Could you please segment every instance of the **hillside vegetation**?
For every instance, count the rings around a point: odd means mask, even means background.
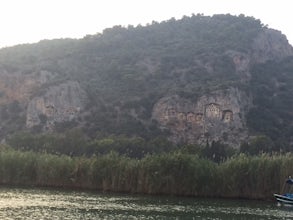
[[[74,128],[80,128],[82,138],[86,141],[88,145],[107,139],[114,140],[124,137],[128,140],[137,141],[135,145],[149,146],[133,157],[161,151],[155,148],[151,140],[161,140],[162,149],[168,149],[163,143],[170,134],[170,130],[162,128],[152,116],[153,107],[162,97],[176,95],[195,102],[202,96],[220,90],[225,91],[232,87],[241,90],[251,98],[251,104],[241,116],[249,132],[248,137],[242,148],[251,146],[255,143],[249,137],[255,138],[264,137],[269,142],[269,146],[257,146],[257,151],[291,151],[293,147],[292,135],[293,131],[292,97],[293,79],[293,57],[288,57],[282,60],[271,60],[264,63],[250,62],[249,69],[243,70],[249,74],[245,78],[236,68],[230,54],[235,52],[249,56],[253,53],[254,41],[258,35],[268,29],[260,21],[251,17],[224,15],[204,16],[199,14],[177,20],[173,19],[159,23],[155,22],[146,26],[128,27],[115,26],[95,35],[90,35],[78,40],[74,39],[45,40],[35,44],[17,46],[0,50],[0,70],[7,75],[17,74],[27,76],[45,71],[49,72],[52,77],[28,95],[27,99],[21,101],[17,100],[0,105],[1,133],[1,139],[5,138],[14,146],[20,148],[16,140],[24,140],[28,134],[18,132],[23,131],[35,133],[43,132],[48,115],[39,115],[40,124],[28,129],[26,125],[26,113],[29,101],[44,94],[54,85],[58,85],[70,81],[77,81],[87,95],[86,105],[80,115],[72,120],[61,122],[55,122],[50,141],[63,133],[69,132]],[[88,148],[82,148],[78,154],[96,151]],[[0,98],[6,96],[5,91],[0,90]],[[69,148],[74,148],[74,144],[68,142]],[[69,154],[75,150],[67,150],[63,151]],[[127,152],[127,147],[121,152]],[[28,149],[39,148],[34,146]],[[51,151],[50,146],[46,151]]]

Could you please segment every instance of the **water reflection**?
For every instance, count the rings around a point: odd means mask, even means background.
[[[269,203],[261,201],[216,200],[214,199],[200,199],[176,197],[145,196],[131,195],[105,194],[89,192],[67,191],[62,191],[39,189],[22,189],[0,188],[0,219],[6,220],[7,219],[293,219],[293,208],[287,208],[279,207],[274,203]]]

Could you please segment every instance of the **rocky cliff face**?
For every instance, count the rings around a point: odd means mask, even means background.
[[[69,81],[56,86],[53,86],[48,89],[45,94],[41,96],[35,97],[30,101],[27,108],[26,119],[26,125],[29,129],[35,126],[42,125],[44,130],[53,130],[55,123],[70,121],[77,118],[80,113],[84,108],[84,107],[87,102],[86,94],[81,88],[77,82]]]
[[[293,49],[291,45],[289,45],[288,41],[285,35],[284,35],[279,31],[272,29],[264,29],[257,37],[254,41],[252,46],[252,50],[251,59],[254,63],[263,63],[269,60],[279,60],[284,58],[285,57],[292,56],[293,54]]]
[[[160,124],[162,129],[170,129],[171,133],[171,140],[178,143],[196,143],[202,145],[204,145],[213,141],[220,141],[233,146],[239,146],[241,142],[246,139],[248,134],[245,122],[245,113],[251,104],[251,100],[247,96],[236,88],[232,88],[224,91],[215,91],[211,94],[207,94],[200,97],[195,103],[178,96],[165,97],[159,100],[154,107],[153,112],[153,118],[157,120]]]
[[[31,96],[39,90],[44,84],[48,82],[53,78],[53,74],[47,71],[31,72],[33,73],[24,74],[21,72],[9,72],[2,68],[0,71],[0,78],[1,76],[0,85],[0,105],[2,105],[17,101],[17,102],[26,104],[30,100]]]
[[[78,118],[79,115],[87,103],[87,94],[80,86],[78,82],[70,81],[55,85],[51,85],[54,78],[54,74],[50,72],[42,70],[38,72],[24,74],[20,72],[15,72],[9,73],[3,69],[0,73],[1,80],[0,83],[0,104],[2,108],[1,120],[3,129],[7,126],[9,127],[8,123],[14,124],[17,117],[22,118],[25,117],[25,123],[18,123],[18,128],[32,128],[36,127],[44,131],[53,131],[55,123],[59,123],[71,121]],[[12,114],[14,110],[10,108],[17,108],[18,112],[18,115]]]
[[[249,138],[245,115],[253,105],[251,94],[247,91],[245,92],[238,88],[233,87],[229,89],[212,91],[210,94],[204,94],[194,102],[179,96],[167,96],[160,99],[154,106],[152,115],[154,119],[158,121],[162,129],[169,130],[171,133],[170,140],[177,143],[196,143],[202,145],[215,141],[219,141],[234,147],[239,147],[242,142]],[[257,36],[252,45],[252,49],[250,53],[246,53],[230,50],[225,53],[232,61],[235,67],[235,74],[239,76],[240,80],[247,83],[251,78],[250,69],[253,64],[259,63],[263,63],[269,60],[278,60],[293,55],[293,49],[289,44],[285,36],[278,31],[270,29],[266,29]],[[207,72],[212,68],[207,65],[206,66]]]

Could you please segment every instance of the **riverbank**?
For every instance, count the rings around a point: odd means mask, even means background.
[[[167,194],[172,195],[229,198],[263,199],[271,200],[273,193],[279,192],[283,182],[286,177],[292,174],[293,160],[293,154],[269,156],[271,155],[249,156],[240,154],[218,164],[206,159],[202,159],[195,155],[181,153],[177,152],[154,155],[150,155],[140,159],[133,159],[113,153],[101,156],[83,157],[72,157],[64,155],[56,155],[44,153],[28,152],[17,151],[9,149],[0,151],[0,184],[8,185],[73,188],[117,192],[151,194]]]

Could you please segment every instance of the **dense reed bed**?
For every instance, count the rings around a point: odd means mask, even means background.
[[[147,156],[141,159],[135,159],[123,156],[113,152],[105,155],[88,157],[72,157],[64,155],[57,155],[27,151],[20,151],[9,149],[1,149],[0,154],[0,183],[7,185],[30,186],[76,188],[118,192],[153,194],[165,194],[191,196],[216,197],[242,198],[261,199],[272,199],[272,194],[280,191],[283,182],[286,177],[292,174],[293,160],[293,154],[279,155],[269,155],[265,154],[257,156],[250,156],[243,154],[239,154],[220,163],[215,163],[207,159],[200,158],[196,155],[179,152],[165,153]]]

